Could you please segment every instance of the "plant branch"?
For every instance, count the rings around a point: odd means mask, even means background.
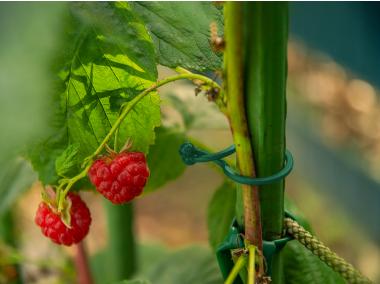
[[[241,3],[237,2],[227,2],[225,5],[225,13],[226,61],[227,91],[229,119],[234,141],[236,147],[237,165],[239,170],[242,175],[254,177],[255,172],[253,156],[244,104],[243,61],[243,50],[242,9]],[[255,186],[241,185],[241,189],[243,190],[245,237],[249,244],[252,244],[262,251],[261,223],[260,218],[260,208],[258,188]]]
[[[241,270],[243,269],[247,262],[247,259],[245,255],[243,253],[237,260],[229,274],[224,284],[233,284],[236,278],[240,271]]]
[[[77,250],[75,258],[75,263],[77,275],[78,283],[83,284],[92,284],[93,282],[91,271],[89,266],[88,259],[85,248],[83,242],[80,242],[80,243],[76,245]]]
[[[147,95],[158,88],[169,83],[179,80],[187,79],[190,80],[199,80],[203,82],[213,88],[218,88],[216,89],[221,90],[221,88],[216,82],[209,78],[205,76],[198,74],[194,74],[188,71],[188,72],[182,74],[171,76],[159,81],[143,91],[126,104],[122,106],[122,110],[119,116],[101,143],[98,147],[93,154],[86,158],[83,163],[83,170],[77,175],[71,178],[66,180],[63,184],[60,184],[59,189],[66,185],[65,189],[63,191],[59,190],[58,201],[58,211],[61,211],[63,208],[63,202],[67,194],[73,185],[79,180],[85,177],[88,171],[91,166],[93,159],[101,153],[108,142],[118,129],[125,118],[138,102],[144,98]]]
[[[249,245],[248,248],[248,284],[255,284],[255,261],[256,251],[256,247],[252,245]]]

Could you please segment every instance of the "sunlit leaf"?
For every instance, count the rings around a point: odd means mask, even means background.
[[[132,2],[133,9],[147,25],[155,44],[159,63],[172,68],[179,66],[195,70],[215,70],[221,68],[221,56],[213,52],[210,42],[210,23],[215,22],[219,28],[219,32],[223,32],[223,18],[221,10],[216,7],[212,2],[165,2],[154,1],[150,2]]]
[[[77,159],[79,167],[84,158],[93,153],[107,134],[118,117],[121,104],[127,102],[156,81],[157,74],[154,55],[154,48],[144,25],[131,12],[127,3],[90,2],[79,2],[73,4],[72,13],[69,17],[70,23],[66,31],[67,35],[66,44],[62,49],[66,51],[61,57],[59,63],[61,84],[57,95],[56,112],[51,136],[43,141],[32,150],[30,156],[34,166],[38,170],[41,180],[45,183],[57,183],[58,176],[54,166],[56,159],[64,153],[70,145],[79,145]],[[160,124],[160,100],[156,92],[152,92],[141,100],[128,115],[121,125],[119,135],[119,145],[123,144],[129,137],[133,143],[132,150],[147,152],[150,144],[154,142],[154,128]]]

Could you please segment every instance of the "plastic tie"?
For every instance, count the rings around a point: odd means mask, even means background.
[[[213,162],[219,166],[223,170],[224,174],[232,180],[236,182],[241,184],[254,185],[263,185],[272,184],[282,179],[288,175],[292,170],[294,164],[292,154],[286,149],[285,156],[285,166],[281,170],[274,174],[270,176],[264,177],[252,177],[242,176],[229,166],[227,162],[222,159],[232,154],[236,151],[235,146],[233,145],[219,152],[214,153],[210,153],[204,150],[199,149],[190,142],[185,142],[187,143],[182,144],[179,150],[180,155],[183,161],[187,165],[192,165],[198,163]]]
[[[216,254],[217,258],[219,267],[222,273],[223,278],[225,279],[228,277],[229,273],[234,265],[231,255],[231,250],[238,249],[243,249],[245,248],[244,244],[243,231],[242,232],[235,218],[233,220],[228,233],[223,242],[217,247]],[[294,239],[292,235],[288,234],[279,239],[273,240],[271,241],[263,240],[263,254],[265,259],[266,273],[268,276],[272,276],[272,261],[275,255],[281,250],[282,250],[286,243]],[[295,221],[295,217],[289,212],[285,210],[285,217]],[[242,281],[239,276],[235,281],[235,283],[242,284]]]

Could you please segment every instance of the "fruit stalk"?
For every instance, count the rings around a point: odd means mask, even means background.
[[[186,79],[191,80],[198,80],[211,87],[216,89],[221,90],[221,88],[216,82],[209,78],[205,76],[198,74],[194,74],[190,72],[187,72],[182,74],[171,76],[159,81],[155,84],[148,88],[143,91],[130,101],[123,106],[119,116],[109,131],[106,136],[98,147],[93,154],[86,158],[83,164],[83,169],[80,173],[73,177],[69,179],[64,179],[57,189],[57,195],[58,211],[61,211],[63,208],[63,202],[67,194],[75,182],[85,177],[87,173],[91,166],[93,159],[101,153],[111,138],[113,136],[120,126],[120,125],[128,114],[138,102],[151,92],[162,86],[175,81],[180,80]]]

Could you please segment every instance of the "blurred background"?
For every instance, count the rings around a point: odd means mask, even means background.
[[[376,283],[380,283],[380,136],[380,54],[379,19],[380,5],[375,3],[290,3],[290,38],[288,52],[288,94],[287,147],[294,153],[295,169],[286,182],[286,193],[310,222],[317,236],[341,256],[351,262]],[[75,271],[71,259],[75,249],[56,246],[42,236],[33,219],[40,197],[40,186],[29,164],[17,157],[24,145],[41,135],[47,126],[47,103],[52,93],[51,59],[59,49],[63,4],[0,3],[0,20],[0,167],[0,283],[8,283],[16,273],[13,263],[23,263],[22,273],[27,283],[75,283]],[[207,206],[215,190],[223,181],[222,175],[207,165],[196,165],[186,169],[183,175],[160,190],[142,197],[135,202],[135,226],[138,242],[173,249],[196,243],[206,247],[208,242],[207,223]],[[188,134],[213,149],[221,149],[232,143],[227,121],[205,97],[195,97],[193,85],[181,82],[160,88],[164,125],[176,125],[183,128]],[[106,221],[103,203],[95,193],[89,192],[83,195],[89,205],[94,221],[85,243],[91,257],[100,252],[107,245]],[[181,112],[172,105],[173,94],[185,103],[188,112],[194,119],[189,127],[185,127]],[[159,67],[160,77],[165,77],[173,71]]]

